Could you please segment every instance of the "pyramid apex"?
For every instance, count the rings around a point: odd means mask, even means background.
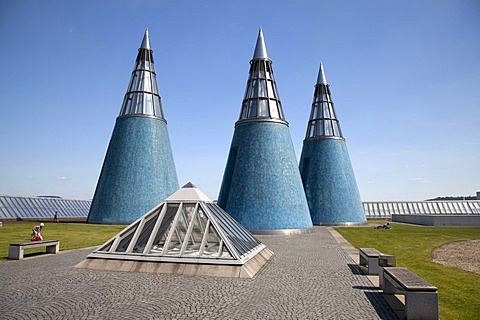
[[[198,188],[190,182],[189,182],[182,187],[183,188]]]
[[[262,29],[260,26],[258,36],[255,49],[254,54],[252,59],[269,59],[267,52]]]
[[[212,202],[212,200],[190,182],[186,184],[186,185],[179,189],[174,193],[167,198],[166,197],[166,201],[197,201]]]

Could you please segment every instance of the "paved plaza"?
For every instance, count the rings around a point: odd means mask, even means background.
[[[316,227],[316,232],[312,234],[284,236],[257,236],[276,254],[253,279],[181,276],[177,275],[104,271],[73,268],[76,264],[83,260],[93,249],[66,251],[56,255],[42,255],[18,261],[0,261],[0,319],[396,319],[393,311],[365,275],[359,273],[355,263],[325,227]]]

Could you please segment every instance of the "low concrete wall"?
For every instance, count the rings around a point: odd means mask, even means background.
[[[265,247],[252,258],[242,265],[229,265],[213,264],[191,263],[185,263],[181,262],[177,263],[154,261],[121,260],[100,258],[88,258],[82,261],[75,266],[77,268],[83,268],[99,270],[121,271],[128,272],[143,272],[165,274],[190,275],[193,276],[209,276],[239,278],[253,278],[256,274],[267,262],[274,254],[271,250]]]
[[[392,214],[392,221],[422,225],[431,226],[480,226],[480,215],[438,215],[416,214]]]

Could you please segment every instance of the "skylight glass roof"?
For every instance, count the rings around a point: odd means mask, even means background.
[[[133,223],[89,256],[89,258],[97,258],[154,261],[238,265],[246,262],[265,247],[262,243],[228,214],[199,190],[190,184],[182,188],[148,213]]]
[[[56,210],[59,218],[86,218],[90,208],[91,200],[80,200],[66,199],[55,197],[24,197],[0,196],[0,219],[32,219],[45,218],[52,219],[53,216]]]
[[[416,214],[439,215],[463,215],[480,214],[480,200],[467,200],[463,201],[419,201],[415,202],[397,201],[371,202],[363,202],[363,205],[367,218],[374,218],[378,217],[385,218],[390,218],[392,214]]]

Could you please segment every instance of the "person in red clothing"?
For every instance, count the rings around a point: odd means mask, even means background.
[[[39,241],[43,240],[43,238],[41,234],[41,231],[44,226],[44,223],[40,223],[40,224],[34,227],[33,228],[31,241]]]

